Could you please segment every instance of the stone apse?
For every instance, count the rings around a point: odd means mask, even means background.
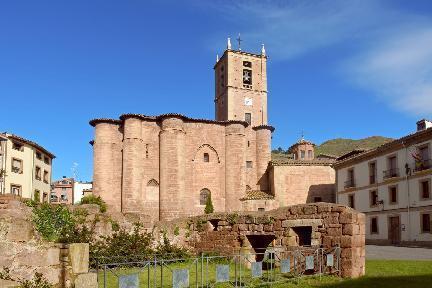
[[[295,249],[301,247],[305,247],[331,249],[335,247],[340,247],[340,276],[354,278],[364,275],[365,271],[365,215],[343,205],[324,203],[317,203],[313,204],[304,204],[281,208],[266,212],[248,212],[213,214],[180,219],[174,221],[157,223],[160,233],[164,233],[176,244],[185,246],[197,252],[217,251],[223,255],[235,254],[241,251],[248,252],[263,253],[268,246],[281,247],[288,249]]]

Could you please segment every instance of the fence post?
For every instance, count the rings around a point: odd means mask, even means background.
[[[106,264],[104,264],[104,283],[103,287],[106,288],[107,277],[106,274]]]

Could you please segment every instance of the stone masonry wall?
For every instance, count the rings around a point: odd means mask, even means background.
[[[31,221],[32,209],[13,197],[0,196],[0,271],[7,267],[10,271],[10,276],[17,280],[30,280],[36,273],[40,273],[51,283],[58,287],[72,287],[79,288],[83,287],[90,288],[96,286],[96,275],[88,272],[88,265],[89,249],[88,244],[61,244],[44,241],[34,228]],[[115,222],[121,227],[132,230],[134,222],[140,222],[149,230],[151,226],[148,215],[136,214],[108,213],[100,213],[98,205],[80,205],[78,206],[69,206],[70,211],[78,208],[88,210],[86,221],[90,226],[95,218],[99,219],[95,225],[95,235],[108,235],[113,232],[112,223]],[[0,280],[0,287],[6,284]]]
[[[218,251],[225,254],[239,253],[240,249],[262,248],[266,247],[255,247],[249,240],[249,236],[270,236],[274,245],[283,246],[288,249],[299,246],[299,237],[295,231],[295,227],[312,226],[311,246],[316,248],[320,247],[329,249],[336,246],[341,246],[341,276],[346,277],[358,277],[364,275],[365,271],[365,215],[343,205],[324,203],[315,204],[304,204],[281,208],[275,210],[263,212],[213,214],[181,219],[169,222],[161,222],[157,225],[160,229],[154,231],[163,231],[176,244],[185,246],[197,252],[202,251]]]

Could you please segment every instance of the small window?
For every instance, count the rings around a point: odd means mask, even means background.
[[[258,211],[262,211],[260,212],[265,211],[265,208],[260,207],[259,209],[258,207]]]
[[[60,196],[61,201],[68,201],[68,197],[66,192],[62,192],[61,197]]]
[[[210,194],[210,190],[209,190],[205,188],[200,191],[200,205],[206,205],[207,200]]]
[[[35,169],[35,179],[37,180],[41,180],[41,168],[38,166],[36,166]]]
[[[145,151],[146,155],[146,159],[150,158],[149,157],[149,144],[145,144],[146,153]]]
[[[390,204],[396,204],[398,200],[397,197],[398,199],[397,190],[397,186],[390,186],[389,189],[389,200]]]
[[[65,185],[66,185],[70,183],[66,180],[62,180],[62,182],[61,183]]]
[[[370,206],[373,207],[378,205],[378,194],[376,190],[372,190],[371,192],[370,190]]]
[[[49,183],[49,172],[45,170],[44,169],[43,176],[43,182],[45,183]]]
[[[305,158],[305,151],[303,150],[300,151],[301,153],[300,159],[304,160]]]
[[[426,214],[421,214],[421,229],[422,233],[431,233],[431,214],[429,213],[424,213]]]
[[[48,193],[44,192],[43,195],[42,203],[43,201],[43,203],[47,203],[48,201]]]
[[[355,195],[353,194],[349,195],[348,196],[348,206],[354,209],[355,209]]]
[[[42,153],[38,151],[36,153],[36,158],[40,160],[42,160]]]
[[[297,227],[293,227],[291,228],[296,235],[298,240],[298,245],[301,246],[307,246],[311,245],[312,231],[312,227],[310,226],[301,226]]]
[[[247,146],[250,147],[250,141],[248,140],[247,142]]]
[[[12,149],[19,151],[23,151],[24,149],[24,148],[23,144],[17,142],[13,142]]]
[[[376,182],[376,162],[370,162],[369,165],[369,184],[375,184]]]
[[[247,122],[250,126],[251,124],[251,113],[245,113],[245,122]]]
[[[11,184],[11,193],[12,195],[21,196],[21,191],[22,193],[21,188],[22,190],[21,186],[22,185],[19,185]]]
[[[249,61],[243,61],[243,65],[244,67],[248,67],[251,68],[252,67],[252,63]]]
[[[45,156],[44,157],[44,163],[49,165],[50,164],[50,160],[49,157]]]
[[[16,158],[12,158],[12,171],[13,173],[17,173],[22,174],[23,172],[23,161],[20,159]]]
[[[319,197],[314,197],[314,201],[315,203],[320,202],[322,202],[322,197],[321,197],[317,196]]]
[[[52,192],[50,195],[50,202],[58,202],[58,197],[55,192]]]
[[[246,161],[246,167],[249,168],[253,168],[253,162],[251,161]]]
[[[205,162],[209,162],[209,154],[208,153],[204,153],[203,160]]]
[[[243,69],[243,84],[250,85],[252,85],[252,71],[248,69]]]
[[[431,198],[430,193],[430,181],[428,180],[423,180],[421,181],[420,182],[420,187],[421,199],[429,199]]]
[[[378,232],[378,218],[376,217],[372,217],[371,219],[370,226],[371,224],[370,229],[370,233],[373,234],[377,234]]]

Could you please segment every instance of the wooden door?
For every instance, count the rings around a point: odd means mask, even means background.
[[[400,224],[400,220],[399,216],[393,216],[389,217],[389,239],[392,245],[393,244],[400,244],[401,238]]]

